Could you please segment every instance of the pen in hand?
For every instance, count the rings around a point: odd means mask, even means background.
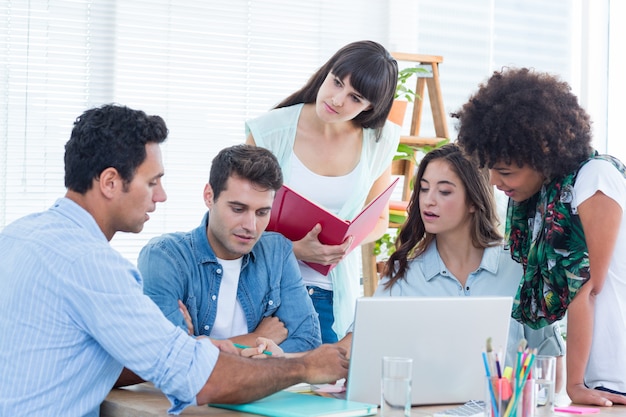
[[[236,343],[233,343],[233,345],[237,348],[243,349],[252,348],[251,346],[244,345]],[[272,354],[272,352],[265,350],[262,353],[266,355],[271,356]]]

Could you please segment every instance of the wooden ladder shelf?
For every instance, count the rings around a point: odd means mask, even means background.
[[[440,83],[439,64],[443,62],[442,56],[395,52],[391,54],[400,64],[407,63],[426,69],[428,73],[416,73],[416,86],[415,91],[418,97],[413,104],[409,134],[400,138],[400,143],[415,146],[433,146],[449,138]],[[362,244],[362,268],[364,292],[364,296],[372,296],[378,284],[378,274],[376,266],[376,257],[374,253],[374,243]],[[402,201],[409,201],[411,194],[411,181],[415,173],[416,166],[414,161],[404,160],[397,160],[392,162],[392,175],[403,176]],[[429,100],[435,133],[435,137],[426,137],[420,136],[425,95],[426,90]],[[398,228],[402,224],[390,223],[389,228]]]

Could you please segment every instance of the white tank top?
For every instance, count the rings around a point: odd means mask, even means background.
[[[346,190],[350,189],[357,180],[362,170],[362,164],[360,160],[357,166],[349,173],[342,176],[323,176],[315,173],[305,166],[294,153],[291,159],[291,183],[287,185],[297,192],[318,204],[334,214],[338,213],[348,199],[348,194]],[[305,286],[316,286],[326,290],[332,290],[332,284],[330,278],[318,272],[311,268],[302,261],[298,261]]]

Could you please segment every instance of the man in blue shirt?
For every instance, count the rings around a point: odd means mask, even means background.
[[[191,337],[168,321],[150,298],[144,295],[139,271],[110,246],[109,242],[117,231],[139,232],[158,203],[167,199],[160,180],[164,173],[160,145],[167,137],[167,127],[161,118],[121,106],[108,105],[86,111],[77,120],[65,148],[65,183],[68,193],[45,212],[29,215],[7,226],[0,234],[0,373],[0,416],[98,416],[100,404],[115,383],[124,384],[150,380],[172,401],[171,413],[178,413],[191,404],[242,402],[254,400],[301,381],[316,383],[334,381],[347,375],[346,349],[325,345],[300,358],[258,360],[242,357],[230,342]]]
[[[153,299],[170,321],[197,336],[204,335],[219,339],[229,338],[234,342],[245,345],[254,344],[257,336],[263,336],[272,340],[286,352],[299,352],[313,349],[321,344],[319,321],[303,282],[290,240],[277,233],[264,232],[269,222],[271,209],[276,191],[282,186],[283,176],[275,156],[266,149],[248,145],[237,145],[222,150],[212,161],[209,183],[204,188],[204,200],[209,210],[198,227],[190,232],[170,233],[151,240],[142,250],[138,259],[138,267],[144,279],[144,292]]]

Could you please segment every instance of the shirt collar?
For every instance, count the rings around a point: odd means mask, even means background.
[[[428,281],[430,281],[439,275],[443,275],[443,273],[446,269],[445,265],[441,259],[437,250],[436,242],[434,239],[426,249],[421,256],[423,264],[424,277]]]
[[[439,275],[449,275],[444,273],[447,269],[437,250],[436,241],[435,239],[428,247],[421,256],[423,265],[424,276],[427,281],[430,281]],[[499,262],[499,258],[502,252],[500,245],[486,247],[480,264],[477,270],[485,270],[495,275],[497,273]]]
[[[57,212],[66,217],[81,227],[87,230],[92,236],[103,239],[108,242],[106,237],[94,218],[88,211],[74,201],[66,197],[58,199],[50,209]]]
[[[479,268],[487,271],[493,274],[497,274],[499,263],[499,257],[503,256],[502,247],[500,244],[488,247],[487,247],[484,252]]]

